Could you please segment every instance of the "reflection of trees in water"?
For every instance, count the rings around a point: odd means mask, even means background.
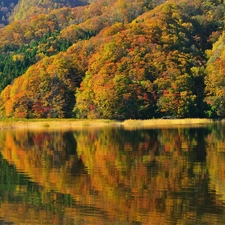
[[[193,129],[195,128],[191,128],[185,131],[189,133],[185,135],[190,138],[189,139],[189,141],[191,146],[193,142],[193,149],[192,149],[194,154],[193,155],[194,158],[192,160],[195,162],[202,162],[202,163],[206,162],[206,140],[207,136],[210,132],[209,129],[203,128]]]
[[[81,160],[77,157],[76,150],[76,141],[71,132],[54,132],[50,133],[44,132],[32,132],[16,131],[11,133],[6,131],[1,137],[2,156],[6,159],[0,160],[0,165],[3,161],[5,166],[1,168],[0,176],[1,180],[0,183],[4,183],[4,179],[8,179],[6,186],[2,192],[5,197],[1,199],[0,216],[3,216],[4,212],[11,213],[11,216],[6,217],[7,220],[11,220],[17,224],[31,221],[32,217],[36,221],[41,221],[43,225],[48,220],[48,224],[52,224],[52,220],[56,224],[73,224],[83,220],[82,214],[85,209],[90,210],[89,206],[83,206],[80,202],[82,198],[89,186],[88,176],[85,174],[84,167]],[[55,161],[59,156],[60,160]],[[31,177],[28,181],[27,176]],[[89,218],[94,219],[91,215]],[[96,213],[99,209],[95,209]],[[66,217],[62,216],[66,213]]]
[[[36,133],[28,132],[16,131],[12,133],[9,132],[5,134],[5,145],[2,150],[3,155],[10,163],[15,165],[18,171],[24,172],[30,176],[32,181],[36,182],[50,190],[59,190],[63,193],[67,193],[67,188],[77,184],[74,190],[76,193],[80,193],[79,186],[86,182],[86,176],[83,165],[78,157],[76,153],[76,141],[74,138],[72,133],[68,132],[53,132],[49,133],[45,132],[34,132]]]
[[[76,164],[76,162],[80,162],[77,156],[76,150],[77,146],[76,140],[71,132],[50,132],[52,133],[46,132],[21,132],[17,131],[6,135],[6,140],[10,147],[14,148],[15,150],[20,149],[20,154],[24,154],[28,156],[33,163],[37,166],[41,167],[41,164],[43,167],[56,168],[65,167],[67,164],[70,169],[72,164]]]
[[[0,212],[2,223],[7,224],[28,224],[25,223],[33,220],[32,224],[35,224],[34,221],[41,221],[41,224],[51,224],[54,220],[55,224],[64,224],[63,221],[62,213],[64,213],[64,207],[71,207],[72,201],[71,197],[69,195],[65,195],[55,192],[50,192],[43,187],[38,185],[33,182],[29,181],[27,177],[24,173],[18,173],[15,166],[8,163],[0,153],[0,204],[1,202]],[[3,219],[7,221],[11,221],[12,223],[3,222]]]
[[[225,126],[222,122],[217,124],[216,123],[212,129],[212,132],[208,135],[207,142],[207,163],[209,172],[210,180],[210,187],[211,191],[216,193],[216,201],[222,205],[224,205],[225,199]]]
[[[206,162],[212,159],[208,151],[209,139],[213,133],[208,129],[199,128],[185,129],[180,128],[168,129],[137,130],[133,131],[118,129],[105,128],[95,130],[89,129],[71,132],[54,132],[50,133],[44,132],[18,132],[6,134],[3,146],[3,156],[21,170],[29,174],[35,182],[43,186],[43,190],[55,190],[63,196],[67,196],[70,202],[72,197],[80,205],[92,207],[105,217],[116,218],[130,223],[134,221],[144,224],[169,224],[169,221],[176,221],[181,224],[187,220],[186,224],[211,218],[216,222],[221,218],[220,214],[224,211],[223,207],[219,207],[215,199],[214,193],[209,191],[209,177]],[[61,210],[65,213],[72,215],[74,211],[64,202],[58,201],[54,207],[60,205],[69,208]],[[49,200],[57,197],[49,195]],[[216,205],[213,211],[211,205]],[[210,176],[212,171],[209,166]]]
[[[207,209],[214,204],[214,194],[208,192],[208,175],[206,161],[206,141],[210,130],[202,128],[196,128],[188,129],[176,128],[174,129],[144,130],[137,131],[115,130],[84,131],[76,134],[78,145],[78,152],[89,172],[95,189],[99,191],[106,202],[110,200],[110,212],[114,214],[118,211],[125,213],[130,221],[141,219],[137,216],[144,214],[142,220],[149,222],[161,216],[161,220],[183,220],[190,214],[192,214],[190,221],[198,220],[200,221],[203,217],[212,216],[216,213],[221,212],[218,208],[211,212]],[[205,210],[204,206],[209,206]]]

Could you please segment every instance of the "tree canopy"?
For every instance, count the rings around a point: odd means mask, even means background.
[[[225,117],[225,105],[223,89],[225,84],[224,79],[224,20],[223,16],[224,4],[219,1],[211,0],[206,1],[174,0],[156,2],[152,0],[147,1],[111,0],[96,0],[79,7],[75,1],[63,1],[46,12],[23,16],[0,29],[0,47],[1,51],[0,74],[1,104],[0,113],[1,117],[22,117],[29,118],[52,117],[101,118],[117,119],[159,117],[166,115],[180,118],[189,117]],[[17,9],[25,2],[19,1]],[[43,1],[42,8],[49,1]]]

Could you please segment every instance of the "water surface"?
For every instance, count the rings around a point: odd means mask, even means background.
[[[180,127],[157,129],[147,129],[127,130],[120,128],[86,128],[75,131],[48,131],[5,130],[0,132],[0,224],[47,224],[68,225],[76,224],[133,225],[183,224],[187,225],[200,224],[225,224],[225,126],[218,124],[196,128],[184,128]]]

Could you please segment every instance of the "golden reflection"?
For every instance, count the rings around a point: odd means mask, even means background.
[[[129,221],[138,221],[144,224],[166,224],[182,215],[184,216],[181,221],[185,220],[185,215],[190,213],[190,208],[188,205],[188,200],[182,200],[182,190],[193,189],[193,185],[201,185],[204,179],[199,178],[202,170],[205,168],[205,164],[189,163],[195,156],[193,150],[204,140],[197,140],[198,135],[194,134],[185,135],[186,130],[172,129],[174,130],[163,129],[155,131],[121,131],[119,134],[117,130],[104,130],[97,132],[79,132],[76,136],[78,147],[78,153],[87,168],[90,175],[92,184],[101,195],[104,202],[109,204],[104,206],[114,217],[118,216],[118,212]],[[200,170],[196,170],[196,165],[201,165]],[[174,198],[173,193],[178,193],[178,197]]]
[[[221,204],[221,205],[225,203],[225,135],[223,127],[220,127],[220,129],[217,129],[209,135],[208,135],[207,156],[207,161],[209,170],[210,182],[210,186],[211,190],[216,192],[217,202]]]
[[[22,173],[38,186],[38,190],[34,194],[41,193],[40,196],[27,195],[28,188],[25,184],[17,185],[13,197],[19,196],[21,200],[13,203],[8,200],[1,200],[4,207],[0,207],[0,217],[6,218],[5,209],[12,211],[10,221],[17,222],[23,220],[29,222],[25,213],[34,215],[34,221],[43,220],[43,225],[48,220],[57,220],[56,224],[75,224],[82,220],[82,224],[91,224],[95,221],[100,224],[118,221],[129,224],[136,222],[143,224],[171,224],[172,220],[179,224],[186,224],[185,221],[194,222],[210,217],[214,221],[220,220],[214,213],[203,210],[201,216],[198,215],[198,207],[209,204],[217,204],[214,193],[208,193],[209,177],[217,176],[219,167],[211,162],[222,163],[223,159],[208,151],[208,140],[211,136],[203,128],[195,129],[166,129],[130,131],[113,128],[87,129],[71,132],[43,132],[39,131],[35,132],[17,130],[13,131],[2,131],[0,140],[1,154],[8,163],[16,167],[17,172]],[[210,184],[217,192],[221,192],[216,182],[212,179]],[[34,210],[27,212],[28,207]],[[14,212],[20,211],[17,216]],[[206,195],[209,201],[205,201]]]

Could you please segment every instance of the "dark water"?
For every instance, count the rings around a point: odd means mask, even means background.
[[[0,136],[0,224],[47,224],[68,225],[72,224],[85,225],[96,224],[101,225],[165,225],[225,224],[225,126],[217,124],[206,127],[196,128],[189,128],[124,130],[120,128],[87,129],[70,132],[66,131],[43,132],[39,131],[1,131]]]

